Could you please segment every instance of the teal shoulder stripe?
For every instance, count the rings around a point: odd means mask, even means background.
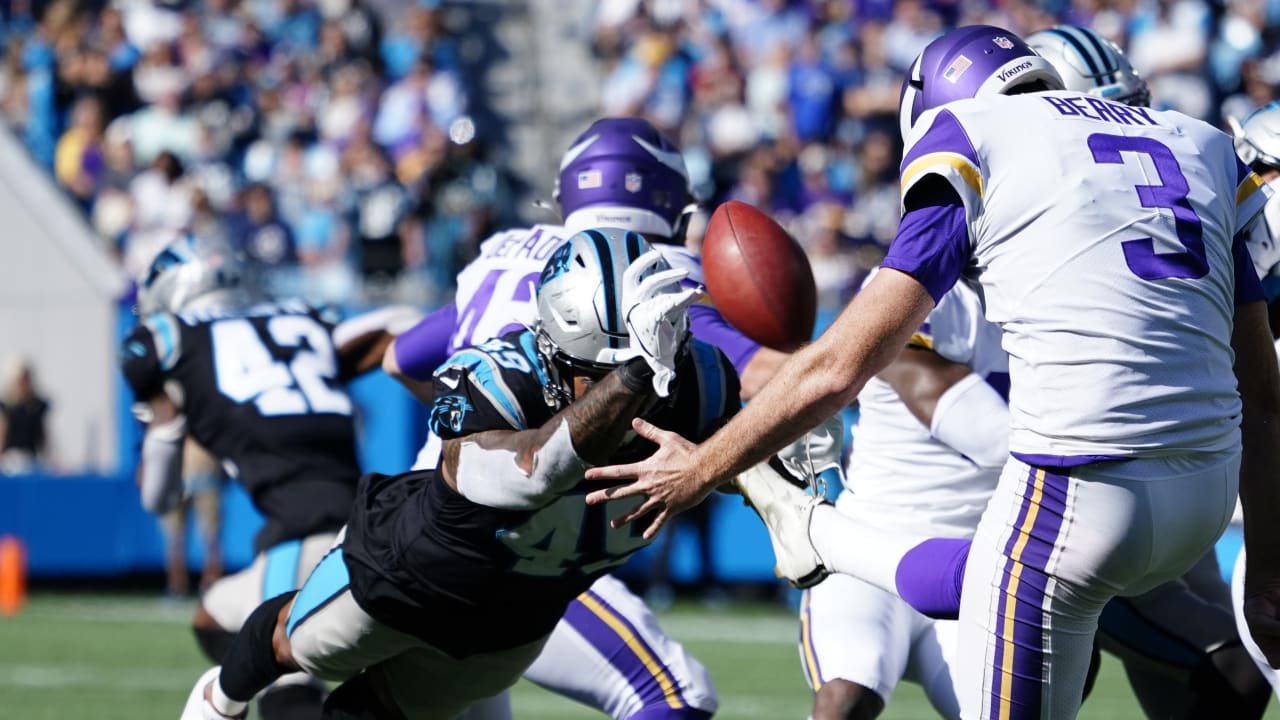
[[[514,429],[520,430],[526,427],[525,419],[513,392],[502,378],[500,367],[489,355],[474,349],[467,349],[457,353],[448,361],[447,366],[461,366],[467,368],[470,381],[508,421]]]

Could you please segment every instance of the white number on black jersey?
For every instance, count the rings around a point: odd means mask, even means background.
[[[337,378],[336,355],[329,333],[322,325],[310,317],[298,315],[280,315],[266,321],[266,332],[274,344],[283,348],[297,348],[292,360],[286,363],[274,357],[256,328],[249,320],[241,318],[221,320],[213,323],[210,330],[213,343],[216,382],[220,393],[238,403],[253,402],[264,417],[313,413],[350,415],[352,411],[350,397],[329,385]]]

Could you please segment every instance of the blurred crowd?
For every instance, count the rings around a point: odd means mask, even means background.
[[[15,0],[4,4],[4,64],[0,76],[3,113],[33,155],[77,203],[132,278],[182,229],[223,238],[244,252],[261,281],[278,293],[302,292],[319,301],[339,301],[397,291],[424,302],[439,301],[464,258],[455,256],[498,222],[507,203],[502,171],[488,158],[471,116],[456,40],[444,27],[437,3],[402,3],[378,13],[363,0],[112,0],[105,4],[83,0]]]
[[[245,252],[271,289],[324,301],[371,300],[384,293],[428,303],[447,297],[455,273],[489,231],[516,221],[516,181],[473,122],[474,106],[489,103],[461,51],[464,38],[448,28],[448,12],[468,12],[468,3],[419,0],[11,0],[4,3],[0,109],[31,152],[84,211],[103,240],[134,276],[178,227],[223,237]],[[1280,0],[602,0],[583,22],[582,40],[598,63],[600,113],[645,116],[683,145],[697,194],[707,206],[732,197],[769,209],[810,252],[824,307],[839,307],[881,257],[898,224],[897,165],[901,151],[896,111],[902,75],[921,48],[951,25],[977,23],[999,24],[1023,35],[1062,22],[1088,25],[1127,49],[1135,67],[1149,82],[1155,103],[1221,124],[1226,115],[1241,117],[1273,99],[1280,74]],[[545,194],[545,178],[526,179]]]
[[[1240,118],[1273,100],[1280,77],[1280,3],[1276,0],[1039,0],[703,0],[603,0],[592,25],[592,50],[603,66],[602,109],[605,114],[642,114],[683,144],[698,193],[711,205],[723,199],[740,199],[770,210],[807,247],[824,309],[839,309],[882,256],[896,229],[899,210],[897,180],[902,143],[896,113],[903,75],[926,44],[952,26],[981,23],[1005,27],[1023,36],[1062,22],[1087,25],[1126,48],[1136,69],[1148,80],[1156,107],[1176,109],[1222,126],[1226,114]]]

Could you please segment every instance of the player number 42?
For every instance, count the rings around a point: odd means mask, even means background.
[[[326,329],[310,317],[295,315],[271,317],[266,324],[266,332],[277,347],[294,350],[292,359],[287,362],[275,358],[256,329],[248,320],[238,318],[219,321],[212,326],[216,380],[220,393],[238,403],[253,402],[263,416],[299,415],[309,413],[352,414],[350,397],[329,385],[337,376],[336,357],[329,334]]]

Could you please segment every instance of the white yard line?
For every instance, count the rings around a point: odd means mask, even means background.
[[[102,667],[79,665],[34,665],[0,664],[0,686],[36,688],[114,688],[136,690],[169,690],[185,693],[200,675],[201,669],[179,670],[172,668],[132,667],[115,671],[104,671]]]

